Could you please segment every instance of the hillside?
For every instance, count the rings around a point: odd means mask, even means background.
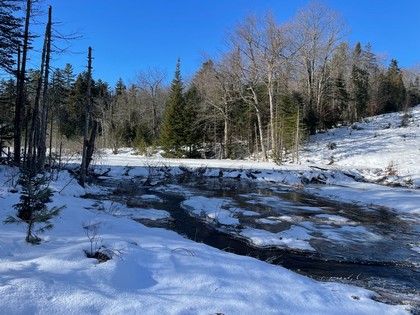
[[[356,123],[351,126],[338,128],[312,137],[301,154],[302,164],[327,164],[337,168],[353,168],[361,170],[367,179],[381,181],[386,184],[398,184],[411,187],[420,187],[420,105],[413,108],[408,112],[386,114],[367,118],[362,122]],[[399,175],[397,176],[386,176],[388,175]]]

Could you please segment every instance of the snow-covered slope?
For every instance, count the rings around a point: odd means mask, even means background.
[[[404,114],[404,112],[380,115],[366,119],[362,122],[353,124],[352,126],[333,129],[325,133],[317,135],[311,138],[310,143],[306,146],[302,155],[302,163],[329,164],[334,167],[348,167],[360,169],[371,169],[370,175],[377,179],[384,175],[395,173],[400,176],[401,184],[408,183],[420,188],[420,104]]]

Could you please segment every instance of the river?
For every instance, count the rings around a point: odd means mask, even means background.
[[[374,291],[380,294],[378,300],[388,303],[409,304],[420,308],[420,254],[411,247],[417,243],[420,235],[420,226],[416,217],[402,219],[392,210],[380,207],[366,207],[336,202],[282,186],[246,180],[224,179],[201,179],[182,181],[175,181],[150,187],[143,187],[141,181],[132,180],[122,181],[103,181],[102,185],[106,186],[113,191],[107,196],[90,196],[103,199],[107,198],[136,207],[147,207],[168,211],[173,220],[160,222],[153,220],[138,220],[143,224],[154,227],[162,227],[173,230],[188,238],[235,254],[251,256],[284,267],[313,278],[324,281],[335,281],[360,286]],[[214,214],[225,214],[230,220],[224,221]],[[141,199],[146,195],[155,198]]]

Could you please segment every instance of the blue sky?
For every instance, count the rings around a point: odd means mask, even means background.
[[[136,73],[149,67],[155,67],[168,71],[168,81],[172,78],[178,56],[181,58],[181,70],[185,79],[191,76],[200,66],[204,59],[203,52],[213,56],[224,49],[224,41],[227,31],[232,28],[248,14],[263,14],[271,9],[280,23],[291,19],[298,9],[308,4],[308,0],[262,0],[180,0],[176,1],[164,0],[45,0],[45,4],[51,4],[53,8],[53,20],[62,24],[54,26],[62,33],[76,32],[83,35],[82,39],[72,41],[70,49],[73,53],[55,57],[53,66],[63,67],[67,62],[72,64],[77,74],[86,68],[87,47],[92,45],[93,51],[94,78],[108,82],[112,87],[120,76],[127,83],[133,82]],[[358,41],[364,44],[371,42],[374,52],[383,54],[398,61],[401,67],[407,67],[420,63],[420,39],[418,24],[420,20],[420,0],[325,0],[324,3],[344,16],[350,29],[348,40],[353,44]],[[68,44],[58,43],[62,47]]]

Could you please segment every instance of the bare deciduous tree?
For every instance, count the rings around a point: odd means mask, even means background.
[[[202,120],[218,121],[223,121],[223,145],[222,158],[228,158],[230,155],[229,144],[231,136],[230,132],[231,119],[232,121],[231,113],[234,102],[238,99],[237,94],[232,87],[234,78],[232,75],[232,56],[228,53],[223,55],[220,61],[215,63],[211,60],[204,63],[202,68],[197,73],[193,80],[203,98],[204,104],[201,109],[201,114]],[[214,144],[216,145],[218,139],[214,139]]]
[[[248,16],[243,23],[238,25],[233,33],[230,34],[229,39],[232,49],[232,53],[234,64],[233,74],[237,77],[237,91],[244,101],[252,106],[254,109],[257,120],[258,135],[260,143],[262,158],[264,162],[268,159],[264,137],[264,131],[262,115],[262,109],[263,105],[260,98],[259,88],[264,85],[264,73],[261,68],[261,57],[258,52],[262,44],[262,39],[258,27],[256,17]]]
[[[159,125],[162,118],[163,112],[163,105],[166,101],[166,95],[165,90],[163,85],[167,74],[166,72],[157,68],[150,68],[145,71],[140,72],[137,76],[137,86],[142,96],[142,100],[146,103],[144,105],[149,108],[150,114],[151,115],[147,115],[151,118],[151,127],[152,135],[153,139],[157,139],[159,132]]]
[[[328,78],[328,64],[336,48],[347,32],[345,23],[342,17],[338,14],[319,2],[311,2],[308,7],[299,11],[294,19],[292,29],[296,47],[299,47],[299,61],[302,77],[304,78],[306,89],[306,102],[305,115],[315,115],[311,120],[310,130],[312,134],[316,132],[317,124],[316,119],[322,109],[322,100]]]

